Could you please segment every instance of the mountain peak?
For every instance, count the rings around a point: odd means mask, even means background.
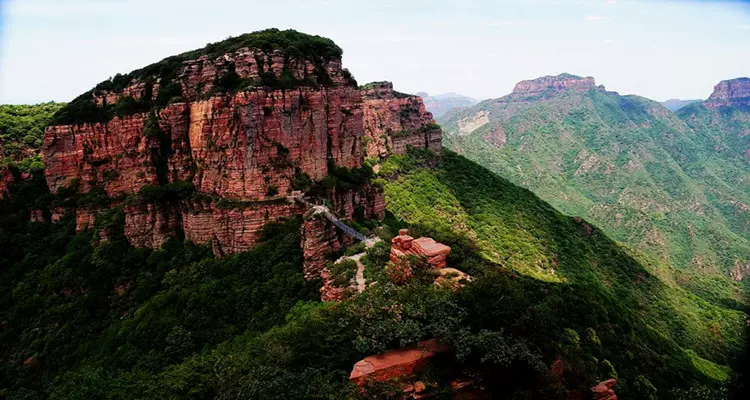
[[[738,105],[750,105],[750,78],[746,77],[732,79],[721,81],[714,88],[713,92],[705,104],[708,108],[713,108],[721,106]]]
[[[528,95],[561,92],[571,90],[577,92],[582,92],[587,91],[596,87],[595,81],[593,77],[582,77],[566,73],[555,76],[545,76],[531,80],[525,80],[518,83],[513,90],[513,94],[517,94]]]

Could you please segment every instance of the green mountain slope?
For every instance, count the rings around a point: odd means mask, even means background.
[[[681,283],[710,298],[712,291],[733,293],[730,297],[741,302],[737,287],[732,288],[728,278],[733,270],[743,268],[750,259],[750,166],[737,152],[716,150],[715,137],[722,128],[694,129],[698,122],[687,123],[658,103],[638,96],[622,96],[593,85],[593,80],[565,74],[520,83],[512,95],[483,102],[473,108],[452,114],[441,123],[448,133],[445,145],[516,183],[530,189],[564,213],[581,216],[600,226],[612,237],[644,252],[658,262],[678,268]],[[722,144],[727,148],[736,147],[736,143],[726,138]],[[681,114],[700,106],[690,105]]]
[[[28,210],[52,204],[41,177],[12,186],[10,197],[0,202],[0,307],[1,335],[0,397],[68,399],[243,399],[335,399],[364,397],[347,379],[353,363],[370,354],[436,337],[451,343],[456,357],[450,370],[432,371],[420,379],[443,388],[455,373],[470,374],[489,391],[504,398],[558,398],[586,392],[593,383],[616,376],[620,398],[686,398],[685,390],[707,391],[719,399],[732,377],[731,368],[741,351],[746,314],[716,306],[653,274],[656,269],[581,219],[564,216],[534,194],[449,151],[441,159],[424,152],[389,159],[379,171],[390,215],[379,230],[385,239],[399,228],[409,227],[414,235],[427,234],[454,247],[447,263],[473,275],[473,281],[455,293],[416,278],[401,287],[383,279],[359,296],[334,305],[314,301],[319,283],[303,281],[299,240],[299,220],[266,227],[263,244],[249,252],[216,260],[210,250],[173,240],[159,251],[129,248],[122,235],[122,220],[116,215],[102,216],[97,223],[108,223],[113,233],[109,243],[97,243],[91,234],[75,234],[72,219],[55,224],[29,223]],[[381,276],[388,255],[373,249],[364,260],[372,276]],[[372,397],[396,396],[401,388],[370,388]],[[549,367],[561,359],[563,375],[551,375]]]
[[[54,113],[61,109],[66,104],[50,102],[34,105],[0,105],[0,166],[11,164],[17,164],[21,170],[26,171],[33,169],[40,169],[42,160],[39,154],[43,139],[43,131],[52,119]]]

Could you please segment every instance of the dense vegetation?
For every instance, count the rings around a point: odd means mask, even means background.
[[[63,107],[64,103],[49,102],[33,105],[0,105],[0,166],[12,164],[27,172],[33,169],[39,169],[43,168],[40,152],[43,141],[43,134],[44,130],[52,118],[53,114]]]
[[[303,81],[296,80],[288,70],[283,71],[280,77],[275,76],[264,63],[263,58],[258,55],[256,60],[261,70],[259,80],[240,79],[231,63],[226,72],[216,77],[212,90],[201,95],[206,96],[221,93],[231,93],[238,90],[259,86],[275,89],[288,89],[299,86],[333,86],[332,81],[325,68],[327,61],[341,57],[343,53],[340,47],[329,39],[315,35],[309,35],[292,30],[267,29],[229,38],[219,42],[209,44],[202,48],[175,55],[124,75],[120,74],[100,83],[93,89],[76,98],[54,115],[53,124],[68,124],[104,122],[116,116],[123,116],[162,107],[170,103],[184,101],[181,84],[179,78],[184,62],[206,56],[209,60],[213,60],[225,54],[234,52],[243,48],[257,49],[269,54],[274,51],[279,51],[287,61],[286,68],[290,59],[304,59],[312,62],[315,67],[314,74]],[[94,103],[93,96],[104,91],[119,93],[134,83],[144,83],[145,93],[139,101],[127,96],[120,98],[116,104],[105,104],[101,106]],[[154,84],[159,83],[158,95],[152,100]],[[344,71],[351,84],[356,85],[354,78]]]
[[[617,376],[620,398],[686,398],[683,393],[700,391],[719,396],[732,376],[730,368],[741,349],[745,314],[720,308],[652,275],[638,260],[585,221],[563,216],[533,194],[450,152],[440,161],[429,153],[415,152],[408,156],[390,158],[382,168],[390,216],[378,231],[386,238],[402,227],[409,227],[414,234],[427,234],[454,247],[448,264],[472,274],[475,280],[457,293],[428,284],[418,276],[404,285],[391,284],[381,271],[388,256],[384,246],[375,246],[363,260],[379,282],[361,295],[336,305],[315,302],[320,281],[305,282],[302,275],[298,220],[267,226],[261,246],[242,254],[216,260],[208,249],[174,240],[158,251],[130,248],[123,239],[121,212],[116,208],[104,217],[111,231],[109,242],[97,242],[97,233],[74,234],[71,215],[56,224],[28,222],[29,207],[49,206],[55,197],[46,192],[41,176],[11,187],[12,196],[0,203],[0,308],[1,396],[12,399],[127,399],[131,398],[162,399],[338,399],[364,396],[347,380],[352,364],[366,355],[436,337],[451,343],[455,356],[444,370],[428,370],[422,378],[432,388],[447,388],[446,380],[459,375],[474,376],[493,393],[510,398],[557,398],[572,390],[584,390],[599,380]],[[557,358],[566,365],[562,376],[552,379],[547,371]],[[369,394],[394,395],[387,387],[371,387]]]
[[[699,113],[700,120],[692,116],[691,109],[706,109],[700,105],[690,105],[679,112],[690,117],[683,121],[658,103],[636,96],[623,96],[598,89],[583,93],[567,92],[531,99],[513,95],[483,102],[470,109],[454,113],[445,121],[446,145],[515,183],[530,189],[564,213],[581,216],[592,221],[612,237],[644,252],[656,262],[666,265],[662,273],[669,274],[671,266],[676,268],[675,277],[681,284],[714,303],[726,306],[743,301],[740,288],[729,279],[730,271],[747,262],[750,251],[750,193],[750,167],[736,150],[748,148],[747,138],[728,130],[708,113]],[[486,111],[490,122],[469,133],[458,134],[458,120]],[[750,114],[725,110],[737,120]]]

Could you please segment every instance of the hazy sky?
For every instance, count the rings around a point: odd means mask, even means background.
[[[623,94],[639,94],[659,101],[669,98],[706,98],[719,80],[750,75],[750,4],[746,1],[508,0],[482,1],[460,0],[198,0],[0,0],[0,103],[32,103],[52,100],[68,101],[118,72],[125,73],[171,55],[239,34],[272,27],[288,28],[329,37],[344,49],[344,64],[361,84],[374,80],[391,80],[399,91],[410,92],[424,91],[434,94],[453,91],[478,98],[500,97],[510,92],[517,81],[562,72],[595,77],[598,83]]]

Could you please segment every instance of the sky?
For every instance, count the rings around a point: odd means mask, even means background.
[[[750,75],[750,1],[566,0],[249,0],[0,0],[0,104],[38,103],[46,101],[68,101],[116,73],[125,73],[169,56],[243,33],[269,28],[291,29],[332,38],[344,51],[343,63],[361,84],[376,80],[391,80],[398,91],[413,93],[423,91],[432,94],[455,92],[480,99],[501,97],[511,92],[517,81],[565,72],[595,78],[598,83],[622,94],[636,94],[656,100],[707,98],[718,81]]]

